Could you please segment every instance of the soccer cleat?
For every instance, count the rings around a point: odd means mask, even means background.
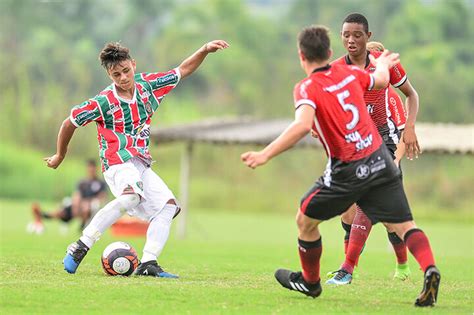
[[[142,276],[149,276],[167,278],[179,278],[179,276],[164,271],[161,266],[158,265],[156,261],[148,261],[150,262],[140,263],[135,272],[135,275]]]
[[[351,283],[352,281],[352,274],[343,269],[341,269],[337,271],[337,272],[334,276],[326,281],[326,284],[335,285],[346,285]]]
[[[73,243],[68,246],[66,255],[63,260],[64,269],[69,273],[74,274],[76,271],[79,265],[87,253],[89,249],[81,240],[77,240],[79,241]]]
[[[358,267],[356,266],[355,265],[352,275],[352,279],[358,279],[359,277]],[[335,271],[328,272],[326,275],[328,279],[332,278],[337,274],[339,270],[335,270]]]
[[[290,290],[297,291],[311,297],[315,298],[319,296],[322,292],[322,288],[319,280],[316,284],[311,284],[306,282],[303,277],[302,272],[293,272],[289,270],[282,269],[278,269],[275,273],[275,277],[278,282],[284,287]]]
[[[425,307],[428,306],[434,306],[437,301],[437,298],[440,281],[441,278],[439,270],[434,266],[430,266],[426,271],[424,277],[424,284],[423,289],[418,297],[415,302],[415,306]]]
[[[397,264],[394,276],[393,278],[396,279],[404,281],[408,279],[411,274],[411,272],[408,263],[404,263],[406,264]]]

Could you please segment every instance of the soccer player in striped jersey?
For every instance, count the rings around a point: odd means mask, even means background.
[[[404,104],[401,98],[392,86],[389,86],[388,97],[388,104],[391,116],[397,128],[400,132],[401,136],[400,138],[403,139],[403,132],[406,124],[407,116],[407,112]],[[403,141],[399,141],[395,153],[395,163],[398,165],[405,154],[405,145]],[[375,41],[370,41],[372,42],[368,42],[366,46],[368,51],[377,51],[382,52],[386,49],[383,44]]]
[[[96,96],[73,108],[69,117],[64,120],[60,129],[57,141],[57,150],[54,155],[45,159],[48,167],[55,169],[60,165],[66,155],[68,145],[76,129],[95,121],[98,133],[99,151],[104,177],[111,191],[116,198],[99,210],[84,230],[80,239],[69,246],[63,262],[65,270],[69,273],[75,273],[79,265],[89,250],[105,231],[126,212],[130,215],[146,220],[150,222],[141,262],[136,271],[137,275],[160,277],[177,278],[176,275],[166,272],[158,265],[157,260],[167,240],[172,220],[180,211],[176,198],[159,176],[151,169],[152,159],[149,150],[151,120],[164,98],[180,81],[193,73],[201,64],[207,55],[228,47],[224,40],[215,40],[205,44],[176,68],[166,72],[136,73],[136,61],[130,56],[129,49],[118,43],[108,43],[100,53],[99,59],[113,83]]]
[[[400,132],[391,116],[389,102],[389,85],[382,90],[365,92],[364,97],[369,112],[378,129],[379,133],[395,159],[398,142],[403,141],[406,151],[406,156],[410,160],[418,156],[421,152],[415,131],[415,125],[419,102],[418,95],[408,79],[403,67],[399,64],[390,69],[390,84],[401,90],[406,97],[406,106],[409,110],[402,139],[400,139]],[[352,280],[352,274],[372,226],[372,223],[357,206],[353,205],[341,217],[341,222],[345,232],[345,260],[338,271],[328,274],[333,277],[326,282],[332,284],[349,284]],[[382,52],[367,49],[367,44],[372,34],[369,30],[368,20],[362,15],[357,13],[352,13],[345,18],[342,25],[341,36],[343,44],[348,53],[332,63],[337,64],[354,65],[369,72],[375,71],[375,67],[370,61],[369,56],[378,57]],[[407,249],[403,242],[394,231],[387,230],[389,240],[393,247],[396,255],[397,261],[394,278],[404,280],[409,276],[411,272],[407,263]]]
[[[319,26],[311,26],[302,30],[298,37],[298,49],[300,64],[307,76],[294,87],[295,120],[273,142],[260,151],[245,152],[241,156],[242,161],[249,167],[254,169],[266,163],[294,145],[314,128],[328,156],[328,163],[324,173],[302,198],[296,218],[298,229],[298,249],[302,271],[295,272],[287,269],[278,269],[275,273],[276,280],[285,288],[315,298],[323,292],[320,282],[320,262],[322,251],[322,242],[319,226],[322,222],[342,214],[352,204],[357,203],[370,218],[379,221],[396,232],[399,237],[404,239],[406,244],[424,272],[424,286],[415,303],[418,306],[432,306],[436,301],[440,279],[440,273],[436,267],[428,238],[415,224],[404,192],[399,169],[395,164],[389,151],[367,111],[364,99],[364,91],[385,88],[389,81],[389,67],[398,63],[398,55],[384,51],[377,60],[372,55],[370,59],[376,69],[371,74],[354,66],[328,65],[332,52],[327,28]]]

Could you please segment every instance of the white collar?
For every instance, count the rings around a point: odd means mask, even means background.
[[[134,84],[134,89],[133,96],[131,100],[125,99],[119,96],[117,92],[115,83],[112,84],[113,88],[112,87],[114,95],[114,96],[121,101],[126,102],[124,103],[132,104],[136,102],[136,94],[137,90],[135,82]]]

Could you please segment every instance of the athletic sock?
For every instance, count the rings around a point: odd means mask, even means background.
[[[320,237],[317,241],[305,241],[298,238],[298,245],[300,260],[302,268],[302,272],[304,280],[308,283],[317,283],[320,279],[320,259],[322,252],[322,242]]]
[[[341,224],[344,230],[345,230],[344,243],[344,252],[346,255],[348,246],[351,230],[351,224],[348,224],[344,222],[341,219]]]
[[[397,258],[397,263],[400,264],[406,264],[407,262],[407,249],[403,240],[399,238],[397,234],[394,232],[388,232],[388,238],[393,247],[394,250]]]
[[[156,261],[158,256],[160,255],[166,243],[169,236],[170,229],[173,217],[177,210],[177,206],[172,204],[166,204],[164,207],[151,221],[147,231],[147,237],[142,256],[141,263],[144,263],[150,261]]]
[[[356,266],[372,227],[371,221],[363,212],[358,206],[357,208],[356,215],[355,215],[351,230],[347,251],[345,256],[345,260],[341,267],[343,269],[352,274],[355,266]]]
[[[423,271],[424,272],[431,266],[435,265],[433,254],[428,239],[422,230],[414,228],[410,230],[405,233],[404,240],[406,245],[419,264]]]
[[[80,239],[87,247],[91,248],[93,245],[100,237],[104,231],[119,219],[123,213],[122,211],[131,209],[139,204],[140,198],[138,194],[124,194],[111,201],[106,205],[93,217],[91,221],[83,231]]]

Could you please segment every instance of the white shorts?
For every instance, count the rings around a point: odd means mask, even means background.
[[[127,211],[129,215],[148,221],[155,217],[164,207],[167,202],[171,199],[176,199],[172,192],[158,175],[139,158],[135,157],[122,164],[113,165],[104,172],[104,177],[111,191],[115,197],[119,197],[127,187],[131,187],[133,191],[141,196],[141,200],[139,205],[131,210]]]

